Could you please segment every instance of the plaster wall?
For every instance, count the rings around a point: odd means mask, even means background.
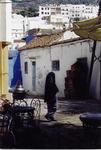
[[[59,96],[62,97],[64,96],[64,92],[65,86],[64,88],[65,83],[66,71],[71,69],[71,65],[76,62],[77,58],[87,57],[88,65],[90,67],[91,54],[90,49],[91,51],[91,44],[87,41],[82,41],[84,40],[80,41],[79,41],[61,44],[56,45],[48,47],[31,49],[32,50],[26,50],[21,52],[21,60],[22,72],[24,88],[35,94],[43,95],[44,91],[45,79],[48,72],[52,71],[52,61],[55,60],[59,60],[60,62],[60,70],[58,71],[54,71],[56,75],[56,83],[59,89]],[[92,94],[93,92],[93,96],[99,99],[99,78],[99,74],[98,64],[95,64],[94,73],[92,76],[91,91]],[[34,92],[32,89],[32,72],[31,63],[32,61],[36,61],[36,89]],[[28,63],[28,67],[29,69],[28,74],[24,74],[24,62],[27,61]],[[98,73],[96,73],[97,71]]]

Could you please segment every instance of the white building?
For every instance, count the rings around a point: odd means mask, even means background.
[[[42,20],[42,18],[38,17],[23,17],[22,15],[12,14],[12,27],[11,25],[12,29],[12,39],[15,40],[21,39],[26,35],[28,30],[35,29],[43,29],[52,30],[56,30],[63,29],[63,25],[51,24],[47,23],[47,22],[46,20]],[[62,15],[60,19],[64,20],[65,23],[67,20],[67,18],[63,18]],[[52,19],[54,20],[54,15]],[[59,19],[58,20],[59,22]]]
[[[79,38],[65,40],[63,41],[59,40],[62,38],[63,34],[62,33],[57,37],[49,36],[45,36],[41,38],[38,38],[32,42],[31,43],[31,44],[25,46],[20,49],[21,59],[21,64],[23,80],[23,85],[26,91],[29,91],[37,95],[43,95],[44,93],[45,79],[48,72],[53,71],[55,72],[56,76],[56,83],[59,89],[59,96],[62,97],[64,96],[65,83],[66,71],[71,69],[71,65],[75,63],[77,58],[80,58],[87,57],[87,62],[90,67],[91,53],[90,51],[92,46],[90,40],[84,39],[77,39]],[[91,91],[92,95],[98,99],[99,99],[100,83],[100,64],[96,63],[94,69],[92,81],[91,86]],[[98,44],[97,53],[100,53],[99,46]],[[54,63],[56,64],[54,70]]]
[[[53,29],[54,27],[54,25],[50,24],[49,25],[45,19],[44,21],[41,17],[37,16],[39,17],[26,17],[26,19],[25,26],[29,26],[26,28],[26,32],[27,31],[34,28],[35,29]]]
[[[69,25],[69,20],[67,16],[64,16],[64,18],[61,14],[57,14],[55,15],[51,15],[50,18],[50,22],[53,23],[57,24],[61,23],[65,23],[63,24],[68,23]]]
[[[98,14],[98,6],[86,6],[83,13],[82,14],[82,18],[83,18],[86,19],[84,18],[88,19],[96,17]]]
[[[50,16],[51,14],[51,10],[50,5],[46,5],[44,6],[39,6],[39,16],[41,17],[46,16]]]
[[[12,14],[12,39],[15,40],[21,39],[26,35],[28,30],[33,29],[53,29],[54,27],[54,26],[50,24],[48,25],[45,20],[43,20],[39,17],[23,17],[22,15]]]
[[[18,39],[20,39],[24,36],[25,32],[25,28],[24,23],[25,25],[24,21],[25,23],[25,19],[22,15],[12,14],[12,38],[13,40]]]
[[[57,18],[56,14],[57,15],[59,16],[60,15],[62,15],[62,17],[67,17],[69,20],[77,18],[81,19],[85,19],[92,18],[96,17],[98,13],[98,6],[95,6],[91,5],[87,6],[82,4],[78,5],[66,4],[68,5],[51,5],[39,6],[39,16],[42,17],[47,17],[53,15],[54,15],[54,16],[55,19],[55,17],[56,15],[56,18],[55,23],[57,19]],[[52,21],[53,23],[53,20]]]
[[[39,6],[39,16],[37,17],[24,17],[20,15],[14,14],[12,14],[12,25],[9,25],[9,27],[12,27],[12,39],[22,39],[24,35],[25,35],[28,30],[33,29],[49,29],[53,30],[55,29],[60,30],[64,28],[63,24],[64,26],[65,24],[65,28],[67,28],[72,24],[72,20],[74,20],[76,18],[83,19],[87,19],[92,18],[97,16],[98,8],[98,6],[92,6],[88,5],[90,6],[82,5],[76,5],[69,4],[65,5],[51,5]],[[48,17],[48,21],[44,19],[46,18]]]

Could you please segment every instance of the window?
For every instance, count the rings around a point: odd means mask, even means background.
[[[8,57],[9,61],[11,59],[13,59],[13,55],[12,52],[9,52]]]
[[[52,15],[56,14],[54,13],[56,12],[51,12]]]
[[[25,74],[28,74],[28,62],[25,62],[24,64],[24,68]]]
[[[56,60],[52,61],[52,70],[55,71],[59,71],[60,69],[60,64],[59,60]]]

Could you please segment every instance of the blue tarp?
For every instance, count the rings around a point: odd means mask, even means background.
[[[9,87],[11,88],[15,87],[18,81],[20,81],[22,84],[22,78],[21,69],[20,58],[20,54],[17,49],[13,49],[15,50],[10,50],[9,53]]]
[[[26,43],[28,43],[32,41],[32,39],[33,39],[37,36],[31,35],[29,35],[23,38],[23,41],[24,39]]]

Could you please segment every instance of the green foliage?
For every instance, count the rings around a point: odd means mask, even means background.
[[[12,0],[12,2],[16,2],[17,3],[22,2],[22,0]]]
[[[81,18],[76,17],[75,19],[74,17],[74,21],[76,21],[76,22],[81,20],[79,19]]]
[[[24,9],[17,12],[17,14],[20,14],[25,17],[26,16],[30,17],[37,16],[38,16],[38,10],[34,7],[27,7],[29,8],[24,8]]]
[[[49,4],[84,4],[86,5],[93,4],[97,5],[97,0],[12,0],[13,4],[15,4],[13,8],[13,12],[15,9],[17,14],[21,14],[21,15],[30,17],[37,16],[38,16],[38,6],[44,4],[42,5]]]
[[[51,3],[55,3],[62,4],[60,3],[64,4],[68,3],[71,4],[69,3],[74,4],[96,4],[97,2],[97,0],[40,0],[36,1],[36,4],[40,4]],[[28,0],[12,0],[12,2],[19,2],[17,3],[22,2],[23,3],[28,1],[29,2]],[[33,0],[29,0],[32,1],[33,3]],[[35,1],[34,0],[34,2],[35,2]]]

